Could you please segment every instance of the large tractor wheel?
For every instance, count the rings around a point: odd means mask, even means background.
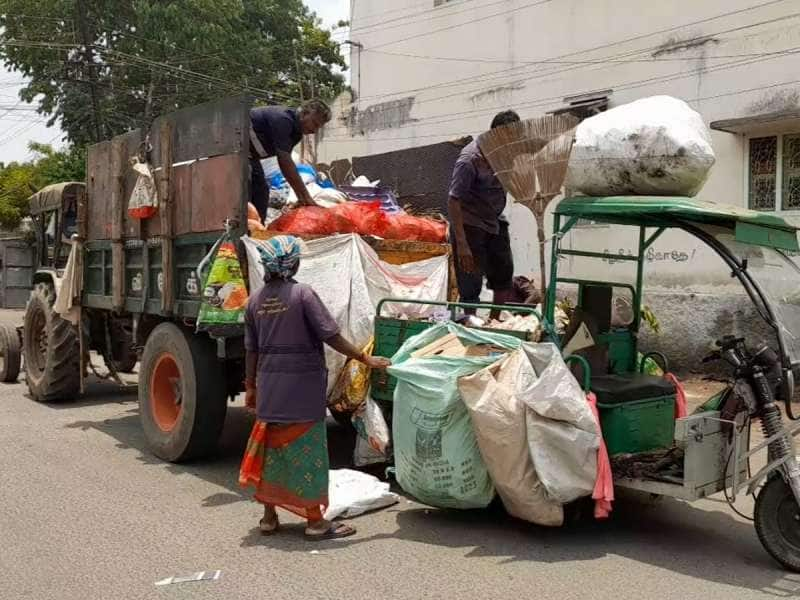
[[[31,396],[36,400],[42,402],[71,401],[77,397],[80,391],[80,377],[79,342],[77,328],[56,314],[53,308],[55,293],[53,286],[46,283],[39,283],[33,289],[24,315],[23,349],[27,383]]]
[[[216,358],[216,347],[210,339],[186,332],[172,323],[163,323],[155,328],[147,339],[140,364],[139,403],[141,421],[148,446],[155,455],[166,461],[178,462],[207,455],[213,451],[223,427],[227,408],[226,383],[223,364]]]

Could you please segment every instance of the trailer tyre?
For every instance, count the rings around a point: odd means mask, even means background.
[[[214,450],[223,427],[227,408],[226,383],[223,364],[216,358],[216,348],[210,339],[189,333],[170,323],[163,323],[153,330],[145,344],[140,367],[139,399],[140,417],[145,437],[150,450],[161,459],[172,462],[179,462],[210,454]]]
[[[17,329],[9,325],[2,325],[0,328],[0,381],[7,383],[14,383],[17,381],[21,365],[21,345]]]
[[[72,401],[77,397],[80,391],[80,375],[79,344],[77,328],[54,312],[55,291],[52,285],[47,283],[39,283],[33,289],[25,311],[23,334],[23,347],[27,383],[31,396],[39,402]]]
[[[134,345],[132,324],[129,320],[111,319],[109,326],[111,341],[111,357],[104,357],[104,361],[109,369],[112,365],[108,365],[109,361],[113,362],[113,367],[117,372],[130,374],[134,372],[138,359],[137,353],[133,346]]]
[[[772,557],[787,569],[796,572],[800,572],[800,509],[788,485],[780,474],[770,478],[760,491],[755,504],[754,519],[756,531],[763,546]]]

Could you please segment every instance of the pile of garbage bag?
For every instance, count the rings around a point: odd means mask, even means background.
[[[409,215],[404,213],[388,214],[383,211],[379,202],[347,202],[330,208],[314,207],[302,207],[287,212],[269,224],[268,230],[303,235],[331,235],[339,233],[354,233],[379,237],[385,239],[415,241],[437,243],[444,243],[447,238],[447,224],[441,221]]]
[[[309,165],[300,163],[297,154],[293,155],[299,174],[316,206],[297,207],[297,197],[282,175],[275,157],[261,161],[269,186],[269,210],[266,224],[262,223],[257,211],[251,204],[248,209],[248,225],[251,232],[268,230],[299,235],[328,235],[354,233],[387,239],[439,243],[447,242],[447,226],[444,221],[409,215],[400,207],[392,190],[379,186],[380,181],[371,181],[362,176],[355,179],[350,185],[337,189],[329,179]]]
[[[701,116],[681,100],[667,96],[656,96],[638,100],[612,109],[585,120],[578,126],[570,160],[566,184],[567,189],[593,196],[607,196],[622,195],[695,196],[703,186],[715,161],[710,133]]]
[[[523,342],[520,338],[504,334],[466,328],[450,322],[436,325],[408,340],[393,357],[389,373],[397,379],[392,416],[392,440],[397,481],[406,492],[432,506],[463,509],[487,507],[497,491],[510,514],[544,526],[559,526],[563,521],[563,505],[580,497],[592,495],[597,477],[597,459],[601,438],[599,426],[583,391],[567,368],[556,345]]]

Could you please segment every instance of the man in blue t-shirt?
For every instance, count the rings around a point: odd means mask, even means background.
[[[282,106],[257,107],[251,110],[251,201],[258,211],[262,220],[266,217],[268,200],[268,190],[265,176],[260,159],[276,156],[280,170],[288,183],[294,191],[301,205],[315,205],[298,172],[291,155],[293,149],[301,140],[303,135],[316,134],[331,118],[331,111],[327,104],[316,98],[303,103],[299,109],[293,109]]]
[[[461,303],[478,303],[485,278],[488,288],[494,291],[494,304],[505,304],[512,298],[514,267],[509,234],[509,224],[503,215],[506,204],[506,193],[480,149],[476,141],[472,141],[462,151],[455,164],[449,191],[448,209],[452,244],[457,260],[456,271]],[[520,121],[520,117],[513,111],[505,111],[495,116],[491,124],[492,129]]]

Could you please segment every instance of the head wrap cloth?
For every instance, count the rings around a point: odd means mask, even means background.
[[[294,275],[301,256],[302,248],[301,242],[297,237],[291,236],[277,236],[262,242],[258,247],[260,258],[266,272],[270,274],[275,275],[283,279],[287,279]]]

